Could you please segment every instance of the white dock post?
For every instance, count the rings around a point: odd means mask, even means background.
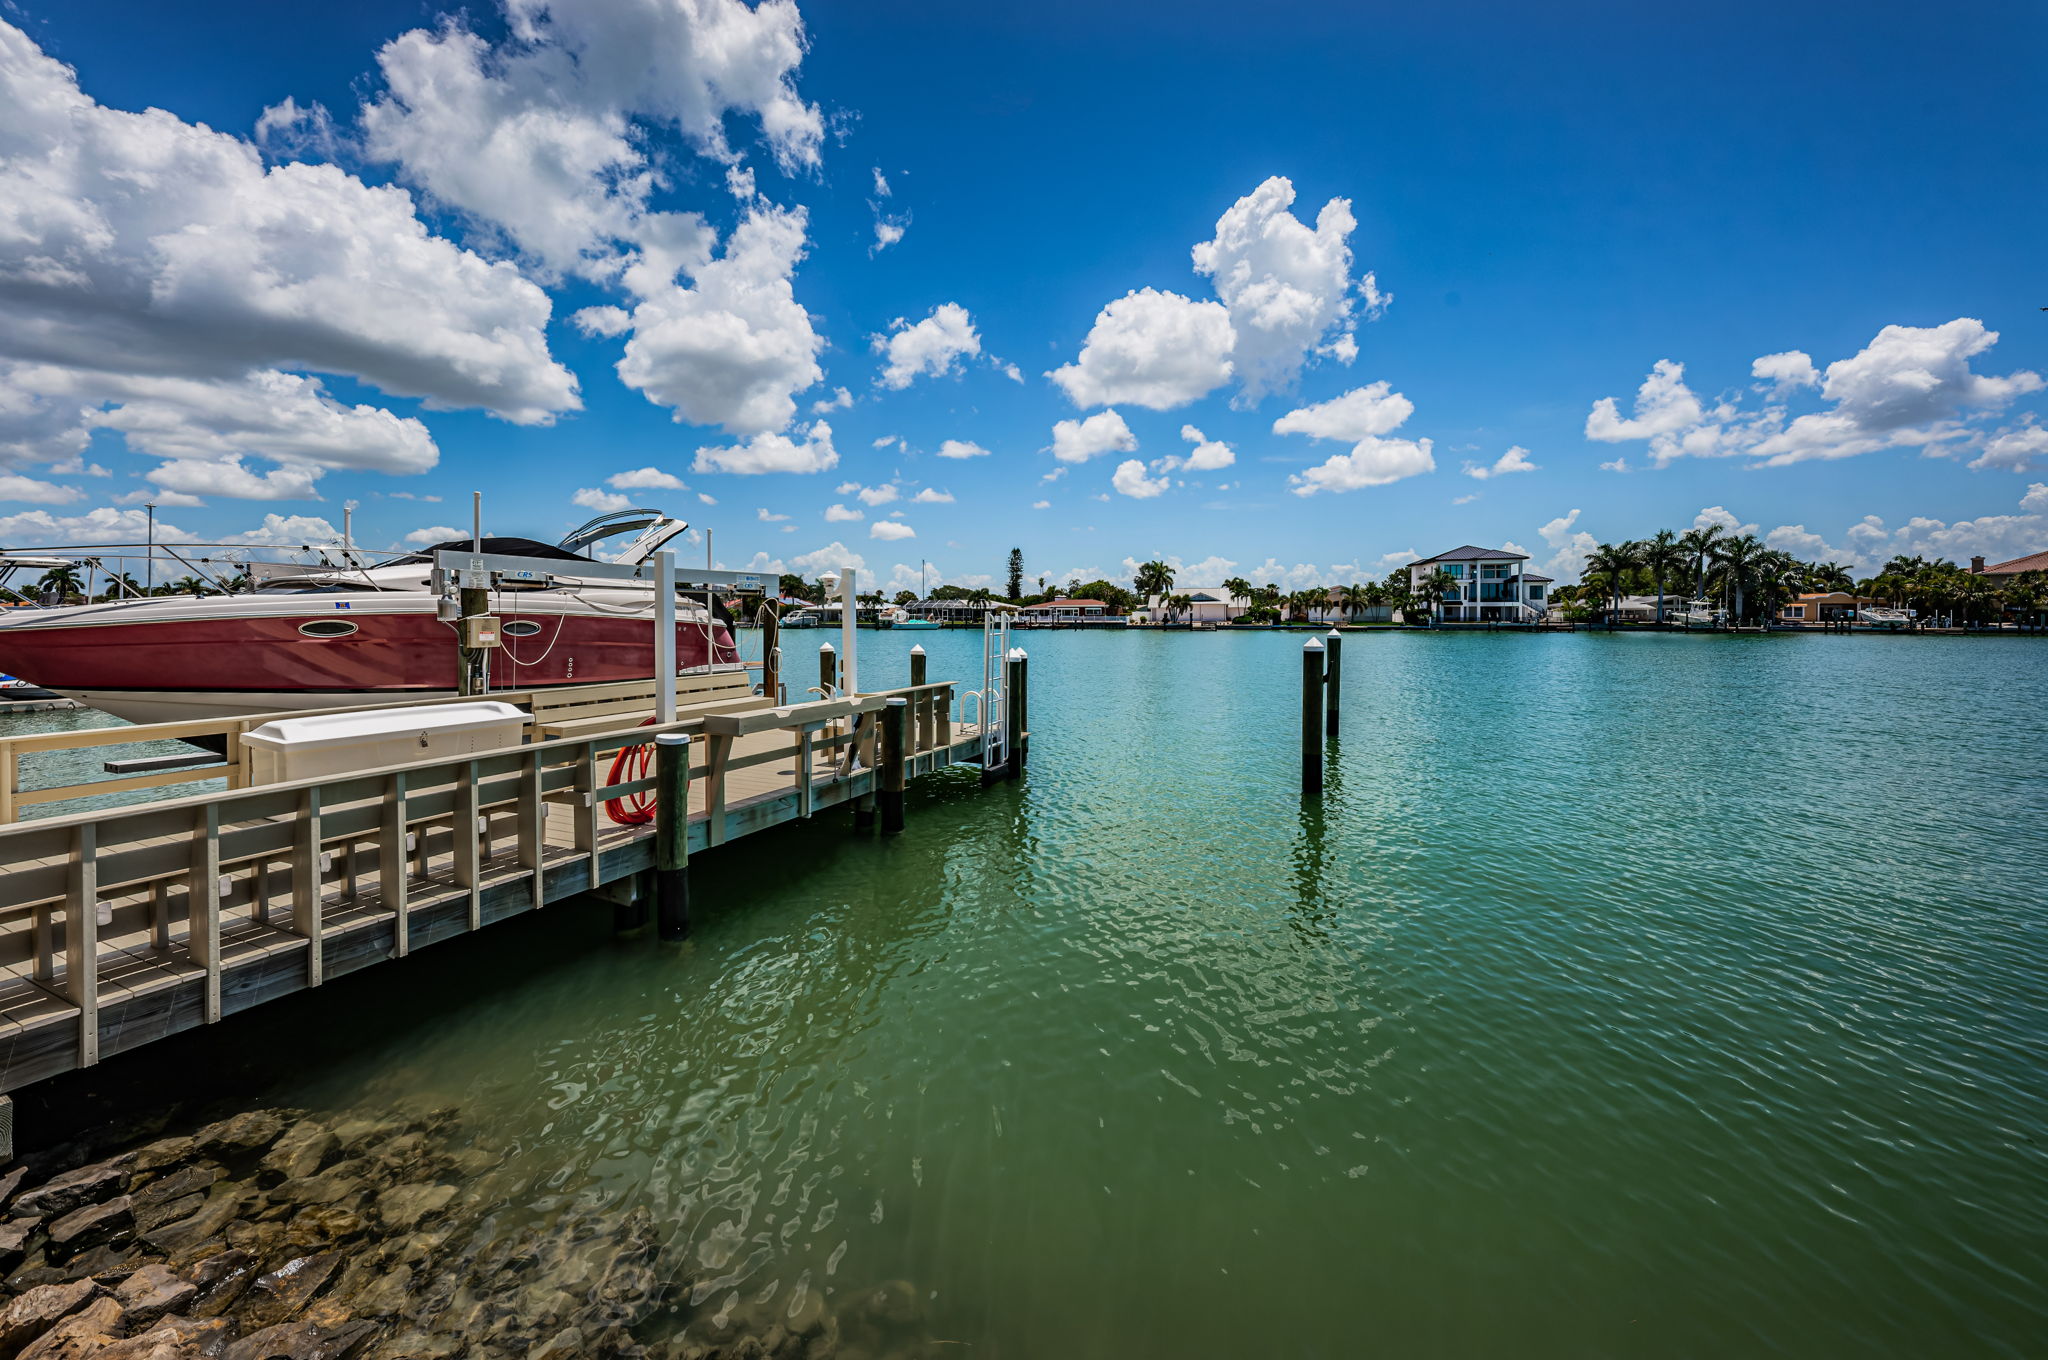
[[[673,553],[664,550],[656,554],[655,573],[655,709],[657,724],[667,724],[676,721],[675,582]]]
[[[849,696],[858,695],[856,672],[857,615],[855,570],[850,567],[842,569],[841,579],[842,603],[842,628],[841,693]]]

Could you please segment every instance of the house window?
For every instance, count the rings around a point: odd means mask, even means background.
[[[1442,570],[1452,577],[1462,579],[1466,574],[1464,565],[1459,563],[1442,564]]]
[[[1797,619],[1804,618],[1805,614],[1805,610],[1804,606],[1793,605],[1784,607],[1784,617]]]
[[[1507,563],[1484,563],[1479,566],[1479,573],[1481,581],[1497,581],[1505,579],[1507,571]]]
[[[1543,599],[1544,595],[1544,587],[1539,584],[1533,584],[1529,586],[1529,600],[1534,601]]]

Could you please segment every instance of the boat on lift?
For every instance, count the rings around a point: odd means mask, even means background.
[[[1672,606],[1667,609],[1667,618],[1687,628],[1718,628],[1726,623],[1726,612],[1714,606],[1707,599],[1693,599],[1684,602],[1682,606]]]
[[[1902,608],[1872,604],[1857,608],[1854,615],[1854,626],[1895,630],[1911,626],[1914,620],[1913,612]]]
[[[578,576],[578,564],[597,565],[587,550],[610,538],[635,535],[613,562],[639,564],[685,531],[688,523],[652,509],[636,509],[599,516],[555,544],[515,537],[464,538],[372,565],[353,547],[327,552],[318,564],[251,563],[247,588],[216,595],[148,595],[93,603],[0,610],[0,670],[130,721],[145,723],[443,697],[459,693],[458,625],[442,617],[432,572],[435,550],[472,550],[535,560],[528,580],[501,583],[489,593],[489,610],[499,621],[501,645],[488,653],[487,689],[516,690],[650,678],[654,673],[654,583]],[[736,668],[741,664],[722,601],[679,588],[675,609],[679,669]]]

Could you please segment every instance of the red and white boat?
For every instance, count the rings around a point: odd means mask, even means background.
[[[259,576],[254,588],[221,595],[148,596],[82,605],[0,611],[0,670],[133,722],[148,723],[450,696],[460,692],[457,625],[440,617],[430,579],[433,548],[372,566],[328,565]],[[489,652],[488,687],[500,691],[650,678],[655,672],[653,583],[577,576],[576,563],[596,564],[577,549],[636,528],[642,530],[616,561],[639,563],[688,526],[651,510],[601,517],[554,545],[519,538],[485,538],[483,552],[543,559],[547,585],[492,592],[491,611],[500,621],[501,646]],[[685,593],[676,598],[676,659],[680,669],[735,666],[741,663],[722,604]],[[471,539],[436,546],[467,551]]]

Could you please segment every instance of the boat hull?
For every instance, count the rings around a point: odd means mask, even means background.
[[[0,628],[0,669],[131,721],[180,720],[436,697],[458,693],[460,664],[455,632],[432,612],[432,599],[391,595],[309,601],[295,609],[241,607],[60,611]],[[532,600],[498,612],[502,627],[531,622],[529,636],[511,636],[489,655],[489,688],[498,691],[647,679],[654,674],[652,609],[600,611],[572,598],[557,602]],[[695,619],[678,623],[676,657],[681,670],[738,662],[737,652],[725,627]],[[354,625],[343,637],[307,636],[301,625],[338,621]]]

